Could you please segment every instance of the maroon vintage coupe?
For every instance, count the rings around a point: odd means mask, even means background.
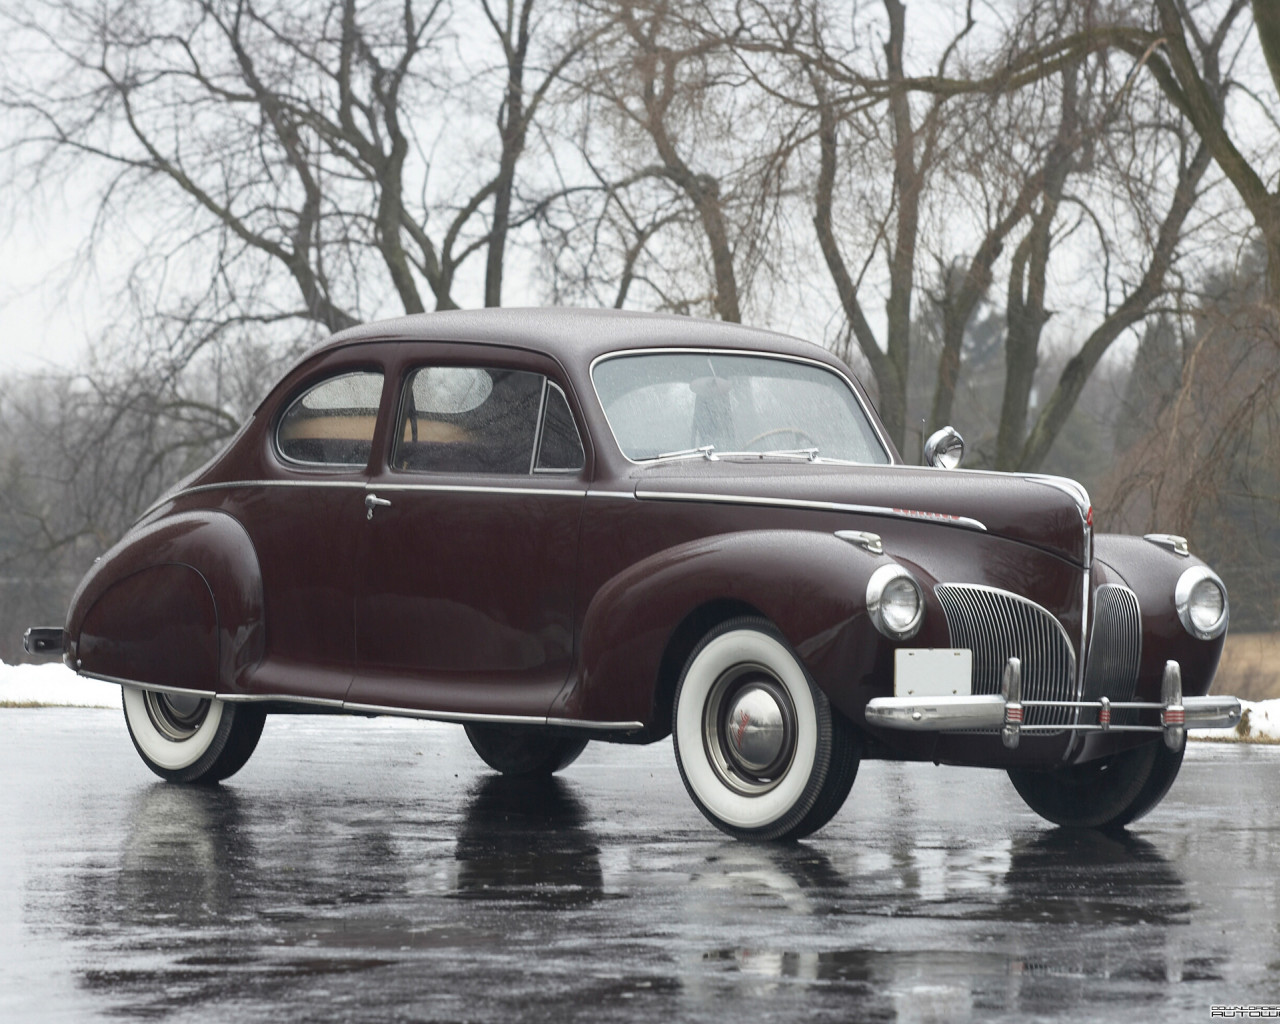
[[[1241,712],[1236,699],[1207,696],[1228,624],[1224,584],[1174,536],[1095,536],[1087,493],[1064,478],[955,470],[964,444],[949,427],[926,445],[927,468],[904,465],[849,370],[821,347],[759,330],[674,316],[550,309],[436,313],[362,326],[336,335],[290,369],[222,454],[160,499],[89,572],[74,595],[65,626],[28,631],[28,650],[58,651],[78,673],[121,684],[126,725],[145,764],[171,782],[216,782],[239,770],[255,750],[267,713],[334,712],[404,715],[462,723],[479,756],[501,773],[548,774],[568,765],[590,740],[643,743],[673,735],[676,762],[693,801],[715,825],[738,838],[781,839],[813,833],[841,808],[862,758],[922,760],[1004,768],[1031,809],[1063,826],[1120,827],[1155,807],[1179,772],[1187,728],[1233,726]]]

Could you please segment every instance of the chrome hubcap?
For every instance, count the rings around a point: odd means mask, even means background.
[[[719,679],[708,696],[704,712],[704,741],[710,763],[723,783],[736,791],[748,795],[758,795],[768,791],[780,782],[790,765],[795,749],[795,712],[785,687],[770,673],[758,666],[739,666]]]
[[[726,732],[730,757],[744,769],[755,774],[764,773],[777,759],[786,744],[786,730],[782,710],[774,694],[764,687],[752,685],[743,689],[731,703],[726,719]]]
[[[144,691],[144,702],[152,724],[167,739],[179,742],[193,737],[206,718],[210,705],[210,700],[189,695]]]

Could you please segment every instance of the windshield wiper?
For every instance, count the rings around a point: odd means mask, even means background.
[[[845,460],[819,457],[819,448],[813,447],[794,449],[723,451],[717,451],[714,445],[709,444],[693,448],[661,453],[643,461],[654,462],[687,459],[703,459],[707,461],[738,460],[761,460],[771,458],[799,460],[814,463],[824,463],[857,464]]]
[[[651,461],[701,457],[709,461],[716,461],[715,446],[710,444],[699,447],[663,453],[654,456]]]
[[[819,461],[817,447],[810,448],[756,451],[752,450],[723,452],[718,454],[717,458],[722,459],[732,458],[739,459],[753,459],[776,458],[801,459],[805,461],[814,462]]]

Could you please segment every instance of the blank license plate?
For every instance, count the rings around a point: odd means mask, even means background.
[[[897,649],[895,653],[894,695],[898,697],[930,697],[972,694],[972,652],[968,649]]]

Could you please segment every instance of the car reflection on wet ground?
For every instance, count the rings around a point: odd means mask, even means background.
[[[544,784],[509,781],[483,771],[459,728],[384,719],[276,718],[250,766],[223,787],[190,790],[155,782],[135,759],[117,712],[65,709],[0,711],[0,946],[0,1019],[303,1020],[850,1020],[1207,1019],[1213,1003],[1280,1003],[1280,748],[1194,744],[1175,790],[1152,816],[1118,838],[1052,829],[1031,814],[998,772],[866,763],[842,813],[810,842],[776,847],[735,843],[709,828],[685,797],[667,743],[645,748],[592,746],[563,776]]]

